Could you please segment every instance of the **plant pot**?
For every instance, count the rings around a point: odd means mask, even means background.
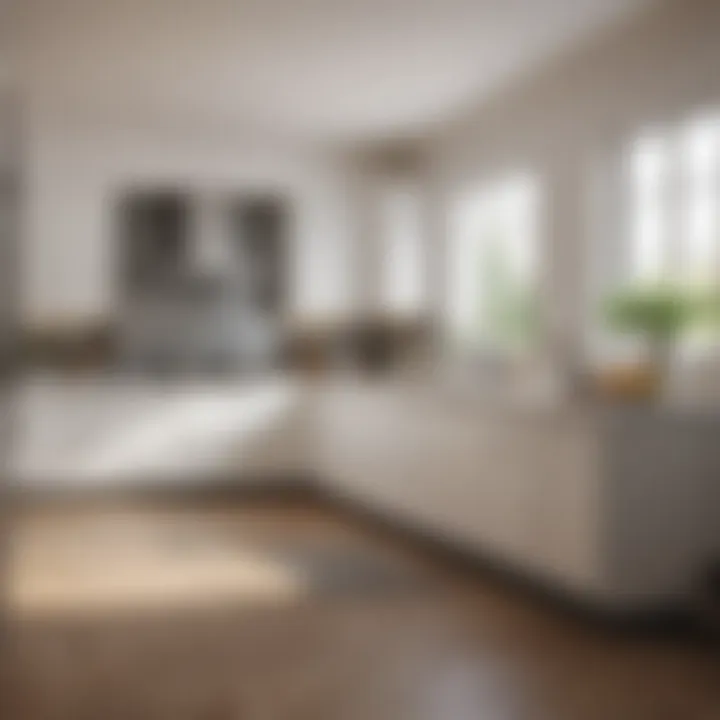
[[[652,361],[645,361],[611,368],[601,373],[598,379],[598,384],[601,395],[606,398],[617,401],[640,403],[654,402],[661,396],[665,386],[666,369],[656,362]]]

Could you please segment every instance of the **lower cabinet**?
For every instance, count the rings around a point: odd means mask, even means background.
[[[319,400],[317,420],[319,432],[320,474],[334,489],[409,524],[483,554],[490,554],[524,572],[583,593],[599,589],[603,576],[599,546],[599,504],[596,435],[590,426],[573,418],[493,413],[466,407],[453,407],[407,390],[391,391],[382,387],[349,387],[326,390]]]

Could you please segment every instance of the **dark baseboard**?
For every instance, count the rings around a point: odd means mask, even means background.
[[[34,509],[46,507],[71,507],[157,503],[166,506],[191,504],[205,506],[236,504],[303,504],[321,502],[321,495],[318,485],[308,478],[284,476],[272,477],[234,477],[229,475],[208,478],[184,479],[182,483],[172,483],[165,480],[152,479],[143,484],[133,484],[132,488],[117,482],[111,485],[86,487],[74,485],[52,486],[40,484],[28,487],[11,486],[8,490],[8,499],[17,509]]]

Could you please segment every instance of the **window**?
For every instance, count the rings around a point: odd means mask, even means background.
[[[630,207],[629,220],[630,241],[624,281],[632,283],[664,281],[688,283],[693,285],[714,283],[720,280],[720,116],[694,119],[678,128],[654,133],[637,139],[629,152]]]
[[[614,278],[613,287],[665,283],[680,285],[690,291],[711,289],[720,282],[720,115],[705,115],[674,126],[648,133],[635,140],[628,153],[627,172],[629,207],[627,228],[628,233],[620,277]],[[684,337],[682,350],[694,351],[717,345],[718,331],[713,326],[696,327]]]
[[[381,302],[383,310],[395,315],[404,316],[414,316],[422,309],[424,286],[424,267],[423,262],[420,205],[418,194],[412,185],[399,183],[387,186],[382,193],[380,207],[380,217],[382,249],[381,268]]]
[[[450,332],[454,342],[467,348],[505,353],[527,350],[532,343],[537,327],[537,305],[539,246],[538,227],[538,186],[535,178],[527,175],[516,175],[467,193],[460,197],[451,211],[451,239],[448,290]]]

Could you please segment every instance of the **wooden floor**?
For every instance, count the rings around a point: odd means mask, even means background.
[[[503,583],[451,568],[400,541],[326,510],[305,505],[185,506],[145,504],[26,511],[15,520],[9,599],[12,618],[2,720],[625,720],[720,720],[720,663],[717,652],[686,641],[621,635],[555,611]]]

